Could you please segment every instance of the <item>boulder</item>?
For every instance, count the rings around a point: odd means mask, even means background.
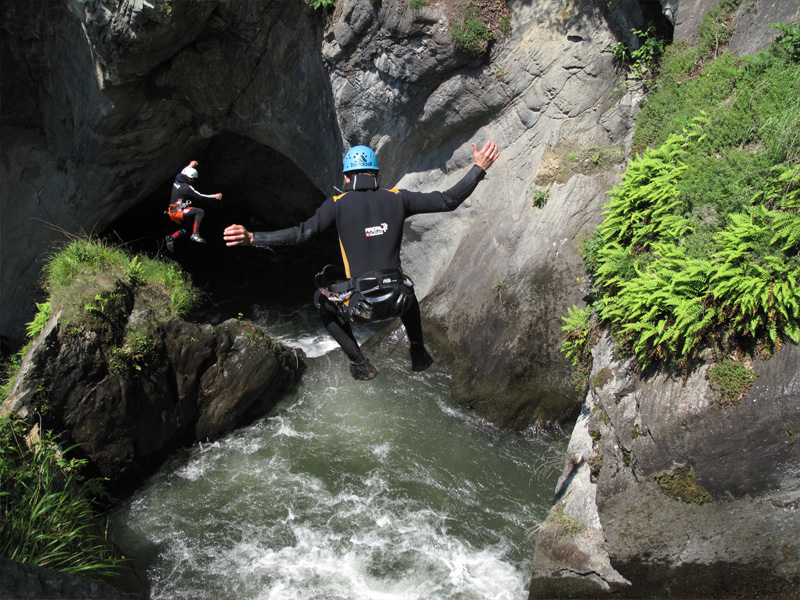
[[[593,350],[592,386],[570,442],[565,467],[556,491],[556,502],[542,529],[548,531],[568,519],[576,526],[571,534],[562,532],[557,550],[550,538],[540,535],[536,546],[531,598],[560,597],[567,590],[582,590],[589,598],[614,593],[628,598],[654,594],[684,597],[767,597],[796,598],[800,583],[800,546],[796,533],[800,527],[800,445],[797,441],[797,425],[800,419],[800,346],[787,343],[771,360],[758,360],[752,367],[758,379],[739,402],[722,402],[708,378],[710,362],[683,376],[666,371],[642,374],[632,358],[620,358],[606,335]]]
[[[28,563],[21,563],[0,557],[0,595],[4,598],[12,598],[16,600],[61,600],[65,599],[76,600],[146,600],[150,597],[145,588],[140,591],[123,591],[109,583],[63,573]]]
[[[78,328],[58,312],[53,315],[26,355],[10,395],[3,404],[2,413],[14,413],[32,422],[41,419],[45,427],[66,434],[68,444],[78,444],[98,474],[108,479],[110,488],[119,494],[131,490],[155,470],[174,449],[200,441],[213,440],[268,413],[286,391],[295,384],[304,368],[304,354],[272,341],[261,329],[249,322],[232,319],[215,326],[204,324],[200,325],[173,318],[158,320],[158,311],[148,311],[147,289],[128,290],[127,295],[113,292],[112,297],[123,298],[115,309],[106,301],[102,318]]]

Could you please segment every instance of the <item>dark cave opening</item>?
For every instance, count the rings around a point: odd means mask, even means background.
[[[227,247],[222,238],[224,227],[237,222],[252,231],[267,231],[296,225],[311,216],[326,197],[289,158],[262,144],[234,133],[224,133],[212,139],[203,151],[185,159],[198,161],[199,177],[193,186],[203,194],[222,192],[223,201],[194,202],[206,212],[200,230],[206,244],[193,243],[186,237],[176,242],[174,252],[167,252],[165,237],[179,228],[165,213],[169,204],[174,175],[164,181],[150,196],[109,225],[99,236],[111,243],[125,245],[130,251],[176,261],[204,294],[194,318],[215,322],[239,316],[249,318],[252,307],[293,307],[310,304],[313,294],[313,277],[326,263],[342,264],[336,231],[332,228],[305,244],[271,249]]]
[[[628,10],[620,11],[611,9],[610,5],[606,5],[605,12],[607,24],[616,37],[629,51],[638,49],[647,39],[651,35],[657,40],[663,42],[667,45],[672,44],[674,36],[674,24],[659,0],[625,0],[629,6]],[[643,32],[643,38],[635,33],[636,30]],[[592,4],[586,4],[584,8],[589,9]],[[620,16],[626,17],[620,20]],[[653,30],[649,32],[651,25]]]
[[[644,24],[643,31],[646,31],[649,26],[653,25],[656,39],[661,40],[668,44],[673,43],[674,29],[674,25],[664,13],[664,9],[658,0],[648,0],[640,2]]]

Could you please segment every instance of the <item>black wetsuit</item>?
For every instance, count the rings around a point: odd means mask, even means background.
[[[448,191],[423,193],[404,190],[380,188],[374,176],[363,174],[353,175],[343,194],[326,199],[313,216],[297,226],[271,232],[253,232],[253,245],[262,247],[301,244],[335,224],[338,234],[347,278],[357,278],[366,273],[400,268],[400,250],[404,220],[416,214],[453,211],[470,195],[485,175],[485,170],[474,164],[469,172]],[[317,291],[314,303],[319,307],[325,326],[352,361],[357,357],[359,349],[348,323],[341,323],[336,317],[337,311],[334,305]],[[411,308],[401,317],[411,344],[423,344],[421,319],[418,302],[414,299]]]
[[[193,233],[199,233],[200,225],[204,216],[204,211],[202,208],[191,206],[191,200],[212,200],[216,199],[216,195],[208,195],[200,193],[190,185],[190,179],[182,173],[178,173],[173,184],[170,205],[170,212],[177,210],[181,212],[184,219],[188,217],[194,219],[193,228]],[[188,234],[187,230],[182,228],[174,233],[173,237],[178,238]]]

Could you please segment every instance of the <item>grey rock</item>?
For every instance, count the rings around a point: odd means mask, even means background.
[[[800,452],[793,423],[800,423],[800,346],[787,344],[771,360],[755,363],[756,383],[736,407],[719,407],[706,376],[709,365],[698,368],[687,378],[664,372],[642,375],[632,359],[615,359],[613,343],[605,336],[594,349],[593,384],[573,433],[556,496],[571,517],[603,534],[601,540],[590,543],[575,535],[567,541],[571,552],[599,558],[605,556],[614,569],[604,572],[546,560],[551,552],[546,538],[538,540],[533,574],[537,593],[552,592],[553,577],[578,577],[559,589],[587,589],[599,593],[679,593],[702,597],[724,592],[732,595],[775,594],[769,597],[791,597],[800,581],[800,550],[795,533],[800,525]],[[704,497],[701,502],[682,499],[663,490],[656,477],[682,469],[691,470]],[[551,510],[550,525],[559,514]]]
[[[145,600],[149,597],[147,593],[123,591],[108,583],[97,581],[87,578],[70,575],[28,563],[21,563],[5,558],[0,558],[0,595],[4,598],[19,600]]]
[[[741,2],[736,10],[731,25],[734,31],[728,47],[736,56],[754,55],[766,47],[781,34],[780,30],[772,27],[771,23],[790,23],[796,20],[800,6],[797,2],[786,0],[766,0],[757,2]],[[704,15],[715,4],[702,0],[662,0],[665,14],[670,15],[675,26],[674,38],[696,43],[698,38],[698,28]]]
[[[304,354],[272,341],[263,331],[249,322],[232,319],[216,326],[198,325],[175,319],[159,320],[156,311],[148,311],[144,292],[140,289],[123,303],[118,316],[106,311],[111,327],[96,323],[77,331],[57,313],[53,315],[26,355],[12,389],[0,412],[17,415],[33,423],[41,419],[45,427],[66,434],[68,443],[79,444],[93,466],[106,479],[114,492],[127,493],[153,472],[174,449],[200,441],[213,440],[268,413],[286,391],[294,385],[304,368]],[[120,356],[117,350],[126,330],[147,323],[148,348],[144,359],[132,361]]]

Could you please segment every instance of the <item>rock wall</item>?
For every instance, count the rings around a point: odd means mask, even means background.
[[[800,417],[800,348],[790,343],[771,359],[754,364],[758,379],[739,404],[723,407],[707,378],[711,360],[686,377],[666,372],[642,374],[630,357],[621,357],[606,335],[594,349],[591,386],[574,429],[550,514],[538,530],[530,598],[671,597],[800,598],[800,550],[795,533],[800,529],[800,447],[795,436]],[[731,49],[738,54],[755,54],[776,36],[771,22],[792,22],[798,8],[777,1],[754,6],[743,3],[736,14]],[[691,1],[665,2],[665,11],[675,22],[675,40],[694,40],[699,22],[710,3]]]
[[[4,70],[3,87],[3,139],[0,178],[2,260],[0,334],[16,347],[23,337],[24,323],[32,317],[42,260],[66,233],[96,233],[143,200],[220,135],[234,134],[250,138],[297,163],[319,188],[332,180],[343,151],[328,79],[320,57],[320,25],[304,2],[147,2],[140,0],[117,2],[67,0],[14,0],[3,5],[2,61]],[[279,212],[282,203],[264,195],[256,200],[265,213]]]
[[[107,479],[111,493],[125,495],[153,473],[174,450],[201,441],[213,440],[268,413],[299,378],[305,365],[302,351],[291,350],[271,340],[254,324],[233,319],[216,326],[195,324],[162,316],[163,293],[149,286],[133,288],[123,282],[105,282],[101,313],[83,316],[80,324],[57,309],[26,355],[12,390],[0,409],[0,414],[12,414],[65,435],[64,445],[79,444],[94,473]]]
[[[556,491],[556,502],[537,539],[530,598],[562,597],[566,590],[578,597],[605,597],[605,593],[625,597],[747,597],[796,598],[800,596],[800,545],[796,533],[800,527],[800,445],[796,439],[800,417],[800,347],[790,343],[769,360],[759,361],[752,367],[758,378],[739,404],[723,404],[708,380],[709,362],[686,377],[666,372],[643,375],[633,359],[616,356],[614,345],[606,335],[593,350],[592,385],[569,444],[566,463]]]

